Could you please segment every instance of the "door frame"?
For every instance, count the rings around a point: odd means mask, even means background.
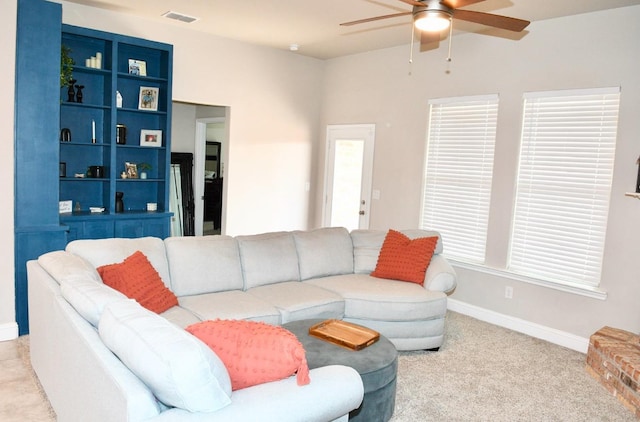
[[[323,195],[322,220],[322,225],[326,227],[331,225],[332,194],[333,186],[333,178],[335,161],[333,152],[335,151],[335,141],[341,138],[362,139],[364,142],[364,149],[361,191],[361,199],[365,203],[360,205],[360,211],[365,213],[359,217],[359,228],[364,229],[369,229],[371,207],[373,172],[373,167],[375,140],[375,124],[340,124],[338,125],[327,125],[326,132],[325,167],[325,173]]]

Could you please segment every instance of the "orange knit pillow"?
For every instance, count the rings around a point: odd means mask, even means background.
[[[189,326],[185,329],[208,345],[222,361],[227,369],[231,380],[232,390],[236,390],[263,383],[284,379],[297,372],[297,385],[305,385],[310,383],[309,370],[304,349],[302,345],[293,333],[281,327],[267,324],[263,322],[244,320],[217,320],[213,321],[203,321]]]
[[[379,254],[377,264],[375,269],[370,275],[375,277],[405,281],[423,284],[426,270],[431,260],[439,237],[429,237],[419,238],[412,240],[405,235],[397,231],[389,230],[386,236]]]
[[[163,283],[158,273],[143,253],[138,250],[121,263],[100,266],[97,270],[105,284],[121,292],[128,297],[134,299],[142,306],[156,313],[161,313],[178,304],[177,297]]]

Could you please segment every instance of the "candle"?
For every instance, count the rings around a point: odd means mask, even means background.
[[[94,143],[96,142],[95,127],[95,120],[92,120],[92,143]]]

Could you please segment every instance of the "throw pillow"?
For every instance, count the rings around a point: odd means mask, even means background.
[[[375,270],[370,275],[374,277],[412,282],[423,285],[424,281],[425,273],[433,255],[439,237],[427,237],[414,239],[412,240],[404,234],[394,230],[389,230],[381,248]]]
[[[179,304],[177,298],[163,283],[158,273],[143,253],[139,251],[137,251],[120,263],[101,266],[97,269],[105,284],[119,291],[128,297],[134,299],[144,307],[156,313],[161,313]]]
[[[297,372],[297,385],[305,385],[310,382],[308,366],[304,349],[302,345],[293,333],[281,327],[267,324],[262,322],[243,320],[216,320],[214,321],[205,321],[191,325],[185,329],[208,345],[225,364],[231,380],[232,390],[236,390],[268,382],[284,379]]]
[[[229,376],[223,363],[206,345],[164,318],[143,308],[135,301],[126,299],[106,305],[99,322],[98,332],[105,345],[139,378],[144,382],[158,399],[167,406],[185,409],[191,412],[213,412],[230,404],[231,388]]]

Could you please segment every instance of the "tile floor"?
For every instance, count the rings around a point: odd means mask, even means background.
[[[28,338],[23,338],[14,340],[0,342],[0,422],[55,422],[56,418],[52,413],[45,397],[41,394],[35,377],[28,363]]]

